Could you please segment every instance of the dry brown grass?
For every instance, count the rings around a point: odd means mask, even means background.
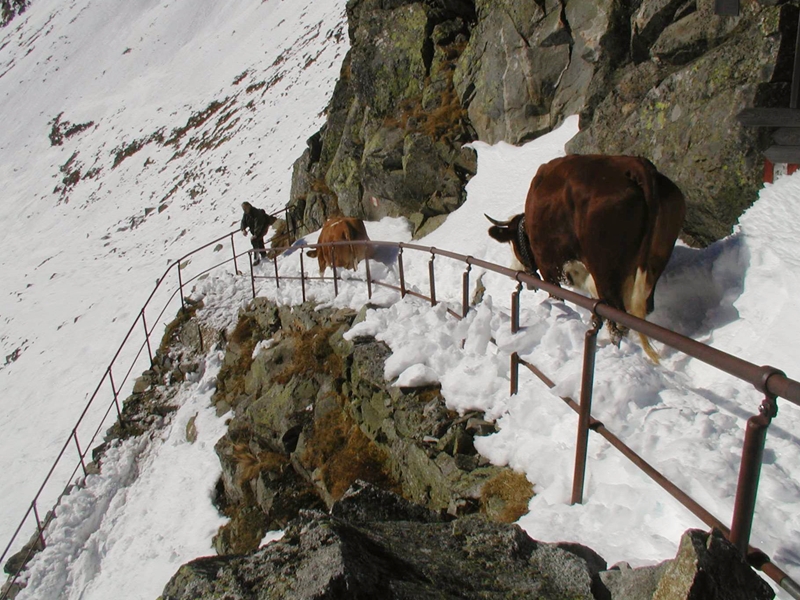
[[[176,318],[165,326],[165,331],[156,354],[163,356],[168,356],[170,347],[175,343],[181,327],[192,319],[196,314],[197,310],[203,306],[202,301],[196,302],[188,301],[185,307],[180,309]]]
[[[217,390],[214,396],[214,402],[223,399],[231,403],[240,395],[244,393],[245,380],[253,361],[253,351],[258,340],[256,339],[257,325],[252,317],[244,315],[240,317],[234,330],[228,337],[229,346],[233,345],[237,347],[238,359],[233,364],[224,363],[217,377]]]
[[[239,468],[239,481],[240,485],[258,477],[261,472],[265,471],[281,473],[285,467],[290,463],[287,457],[278,453],[266,451],[254,454],[248,445],[243,443],[233,443],[233,456]]]
[[[504,523],[512,523],[528,512],[528,503],[534,494],[533,487],[524,474],[509,470],[505,470],[485,483],[481,493],[481,512],[493,520]]]
[[[277,384],[286,385],[294,376],[310,376],[316,373],[326,373],[335,379],[341,378],[344,366],[342,358],[335,353],[329,343],[329,338],[338,330],[339,324],[326,327],[316,327],[303,331],[285,331],[286,337],[294,339],[295,348],[292,360],[286,364],[285,368],[273,378]]]
[[[315,421],[312,432],[306,442],[306,449],[303,459],[306,464],[321,471],[322,479],[329,494],[337,501],[357,479],[370,482],[379,487],[400,493],[400,487],[391,475],[388,463],[388,455],[363,433],[343,409],[332,411]]]
[[[249,342],[252,342],[253,334],[256,329],[256,323],[250,316],[241,316],[234,329],[229,336],[229,341],[238,345],[243,345]]]
[[[397,115],[386,119],[384,123],[387,127],[396,127],[406,130],[410,133],[422,133],[436,140],[452,141],[452,137],[458,134],[461,128],[461,124],[467,120],[467,111],[460,103],[453,88],[449,86],[443,93],[435,108],[427,110],[423,108],[421,98],[417,97],[403,100],[399,105]]]

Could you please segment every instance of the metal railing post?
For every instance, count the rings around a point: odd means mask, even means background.
[[[253,256],[252,252],[248,251],[248,259],[250,271],[251,289],[252,294],[252,298],[255,299],[256,295],[254,279],[254,275]]]
[[[284,209],[285,215],[286,228],[287,236],[287,246],[290,246],[296,238],[296,233],[297,229],[294,216],[293,215],[295,211],[294,206],[290,212],[288,204]]]
[[[519,366],[520,362],[518,352],[512,352],[510,360],[510,395],[515,395],[518,393],[519,381]]]
[[[517,286],[511,297],[511,331],[513,335],[519,331],[520,296],[522,289],[522,283],[519,281]],[[517,352],[512,352],[510,360],[510,395],[516,395],[518,392],[519,356]]]
[[[777,415],[777,404],[775,396],[767,395],[759,408],[759,414],[748,419],[743,447],[731,527],[730,540],[746,558],[748,551],[749,541],[755,509],[762,462],[767,432],[772,419]]]
[[[119,405],[118,392],[115,385],[111,368],[109,365],[107,372],[112,390],[115,405],[118,417],[118,419],[122,424],[122,419],[121,410]]]
[[[336,246],[331,246],[332,267],[334,288],[334,295],[338,297],[338,276],[336,264]]]
[[[399,245],[398,261],[398,265],[400,282],[400,286],[401,298],[404,298],[406,294],[405,277],[404,273],[403,254],[403,246],[402,241]]]
[[[515,335],[519,330],[520,296],[522,289],[522,283],[520,281],[512,294],[511,303],[511,333]]]
[[[75,442],[79,457],[81,465],[85,478],[88,474],[85,463],[84,458],[79,442],[77,434],[77,429],[73,429],[73,434],[72,436]]]
[[[145,339],[149,357],[151,368],[153,364],[153,356],[150,342],[149,337],[149,333],[146,322],[144,308],[144,306],[141,311],[141,316],[145,333]]]
[[[465,271],[462,275],[462,319],[467,317],[469,309],[469,294],[470,278],[471,264],[467,262],[467,267]],[[468,257],[468,261],[471,257]]]
[[[181,269],[181,265],[179,261],[177,267],[177,272],[179,284],[179,294],[181,303],[181,307],[185,310],[185,303],[183,295],[183,287]]]
[[[234,238],[234,234],[233,231],[230,235],[230,239],[231,243],[233,259],[234,267],[234,273],[237,274],[239,273],[236,254]]]
[[[302,299],[304,304],[306,301],[306,287],[305,283],[304,262],[304,253],[302,249],[300,251],[300,275],[301,281]]]
[[[588,439],[591,411],[596,345],[596,341],[599,330],[602,325],[602,320],[594,314],[592,327],[585,333],[585,340],[579,414],[576,447],[576,455],[573,478],[573,486],[571,500],[571,504],[577,504],[582,503],[585,478],[585,471],[588,447]]]
[[[368,298],[372,300],[372,285],[369,258],[365,256],[365,265],[366,279],[368,294]]]
[[[280,281],[279,276],[277,259],[277,255],[274,255],[273,257],[274,273],[276,288],[280,289]]]
[[[39,540],[40,543],[43,549],[46,545],[44,537],[44,528],[40,519],[35,499],[32,504],[33,511],[36,522]]]
[[[437,302],[436,299],[435,276],[434,261],[436,256],[435,253],[435,248],[431,248],[431,255],[428,266],[429,274],[430,298],[431,306],[435,306]]]

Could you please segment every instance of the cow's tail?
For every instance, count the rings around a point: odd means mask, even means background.
[[[647,217],[645,230],[641,244],[639,256],[643,258],[643,264],[637,265],[631,295],[630,306],[626,308],[631,314],[643,320],[646,318],[648,299],[655,284],[653,273],[649,269],[649,257],[658,215],[657,169],[648,159],[639,157],[632,160],[630,168],[627,172],[628,177],[641,188],[647,206]],[[641,333],[639,334],[643,349],[655,364],[659,363],[659,355],[651,345],[648,337]]]

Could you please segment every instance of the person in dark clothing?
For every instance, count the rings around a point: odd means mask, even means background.
[[[243,234],[247,236],[247,230],[249,229],[251,237],[250,239],[253,249],[256,250],[253,264],[256,265],[260,263],[262,259],[266,257],[265,245],[264,238],[269,228],[277,219],[268,214],[264,210],[254,207],[248,202],[242,202],[242,208],[244,213],[242,219],[240,228]]]

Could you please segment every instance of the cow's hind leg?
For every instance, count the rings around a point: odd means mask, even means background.
[[[621,311],[626,311],[626,307],[624,298],[629,297],[627,293],[633,285],[633,278],[630,278],[622,283],[620,275],[618,271],[601,271],[594,280],[597,290],[597,297],[603,301],[606,305]],[[613,344],[619,346],[622,338],[626,336],[628,332],[628,328],[610,319],[606,319],[606,324]]]
[[[349,268],[355,271],[358,265],[358,261],[357,252],[358,246],[354,246],[350,245],[349,248]]]
[[[556,267],[545,267],[543,266],[539,268],[542,280],[548,283],[561,287],[561,282],[563,278],[563,271]],[[551,298],[556,297],[551,294],[549,294]]]
[[[629,297],[629,301],[628,312],[633,315],[645,321],[648,311],[648,306],[651,301],[654,288],[652,283],[652,279],[647,271],[639,267],[636,272],[631,291]],[[656,365],[660,363],[660,357],[650,343],[649,338],[642,333],[639,333],[640,340],[644,351]]]

